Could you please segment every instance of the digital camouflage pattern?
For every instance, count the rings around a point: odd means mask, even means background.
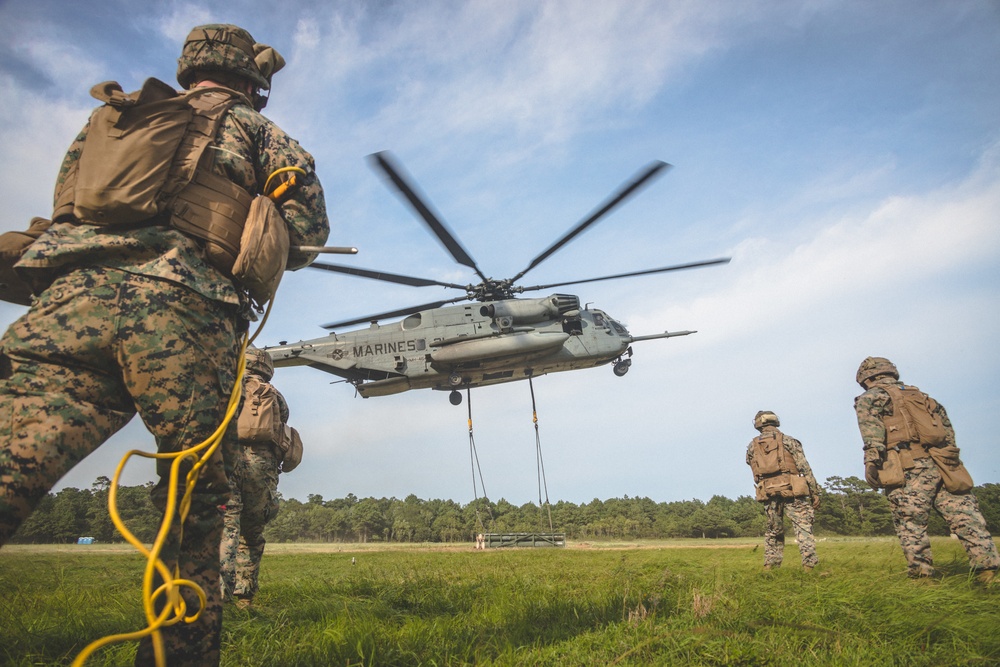
[[[936,509],[962,543],[974,570],[996,570],[1000,565],[1000,556],[973,494],[953,494],[944,489],[939,469],[929,456],[919,457],[914,455],[912,468],[905,470],[905,481],[903,485],[885,491],[892,510],[894,526],[908,565],[908,574],[913,577],[933,575],[933,561],[927,529],[931,507]],[[871,468],[880,466],[886,453],[886,431],[883,420],[884,415],[892,415],[893,407],[888,392],[879,385],[889,384],[902,385],[896,378],[884,375],[869,381],[869,388],[855,399],[855,409],[864,446],[864,458],[867,476],[871,476]],[[937,413],[946,429],[946,443],[956,445],[954,430],[943,406],[938,403]],[[911,455],[920,450],[911,448]]]
[[[238,354],[236,307],[222,307],[179,284],[111,269],[95,268],[73,272],[57,279],[24,316],[10,326],[3,338],[3,378],[0,382],[0,544],[5,542],[61,477],[139,413],[161,452],[176,452],[201,443],[221,424],[236,375]],[[218,548],[223,520],[216,507],[225,501],[228,490],[222,451],[216,451],[196,486],[181,542],[181,521],[175,517],[163,560],[180,566],[180,576],[198,583],[207,593],[207,606],[199,623],[176,625],[163,632],[172,664],[217,664],[222,603],[218,585]],[[169,461],[156,461],[160,481],[152,491],[153,502],[162,510],[166,504]],[[152,664],[151,643],[145,644],[145,657],[136,664]],[[189,610],[198,609],[197,597],[185,591]]]
[[[255,41],[249,32],[237,26],[226,24],[208,24],[194,28],[188,35],[178,60],[177,79],[181,86],[187,88],[192,84],[195,73],[201,71],[216,71],[238,75],[253,82],[259,88],[270,89],[270,71],[265,77],[255,61]]]
[[[26,315],[10,326],[0,344],[0,545],[5,542],[62,475],[124,425],[138,411],[161,452],[178,451],[203,442],[221,423],[236,376],[240,332],[246,329],[244,302],[233,283],[210,265],[199,241],[154,222],[115,229],[67,222],[52,225],[29,249],[17,266],[37,285],[45,287]],[[293,245],[324,245],[329,229],[322,188],[315,175],[311,156],[274,124],[242,102],[229,111],[211,148],[212,170],[256,195],[274,170],[292,165],[309,174],[280,206]],[[229,490],[223,453],[218,451],[201,473],[183,529],[177,520],[163,557],[204,590],[208,600],[197,623],[181,623],[162,630],[170,665],[218,665],[222,615],[219,558],[223,520],[218,508],[226,502]],[[58,177],[61,184],[83,149],[89,121],[68,150]],[[160,508],[165,507],[168,462],[156,463],[160,480],[151,495]],[[152,642],[141,641],[135,664],[153,665]],[[312,256],[290,257],[289,268],[302,267]],[[189,614],[198,606],[197,598],[185,592]],[[228,435],[223,447],[236,446]]]
[[[782,563],[785,539],[784,516],[786,512],[790,518],[798,545],[803,567],[813,568],[818,562],[812,528],[815,512],[814,503],[819,497],[819,488],[812,470],[805,456],[801,442],[781,432],[783,448],[791,457],[800,474],[806,479],[811,497],[784,498],[772,497],[763,502],[767,521],[764,560],[765,567],[771,569],[779,567]],[[753,455],[753,441],[747,446],[746,463],[750,466]],[[762,434],[778,430],[774,425],[768,424],[759,429]]]
[[[275,444],[245,442],[239,441],[236,450],[232,473],[229,479],[230,494],[225,506],[223,539],[221,549],[221,571],[224,599],[252,600],[257,593],[259,569],[266,542],[263,533],[265,526],[278,514],[278,489],[280,458]],[[288,406],[282,395],[276,390],[283,425],[287,423],[289,416]],[[247,360],[255,353],[248,349]],[[257,378],[266,382],[262,374]]]
[[[808,498],[801,497],[792,499],[786,498],[770,498],[764,503],[767,525],[765,535],[764,566],[770,570],[778,567],[782,564],[785,541],[784,516],[787,513],[791,521],[801,558],[802,566],[809,568],[815,567],[818,563],[812,527],[815,514],[814,507]]]
[[[240,445],[230,483],[230,494],[225,506],[223,535],[221,550],[221,571],[224,600],[242,599],[252,600],[258,589],[259,569],[266,542],[263,535],[264,528],[278,513],[277,489],[279,472],[279,463],[274,446],[260,443]]]

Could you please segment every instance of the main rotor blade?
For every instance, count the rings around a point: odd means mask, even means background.
[[[350,275],[411,286],[440,286],[459,289],[468,290],[468,286],[409,276],[340,265],[317,262],[313,262],[309,267]]]
[[[622,278],[688,269],[720,264],[725,264],[729,262],[731,258],[720,258],[716,259],[664,267],[655,269],[626,273],[594,278],[527,287],[521,288],[525,291],[533,291],[563,286],[617,279]]]
[[[322,325],[323,328],[330,330],[362,323],[372,322],[376,321],[405,315],[409,315],[419,311],[432,309],[465,300],[468,300],[466,296],[451,299],[439,301],[381,313]]]
[[[510,281],[515,282],[532,269],[553,254],[570,241],[588,228],[634,193],[652,178],[664,170],[669,169],[671,165],[661,161],[654,161],[621,187],[596,210],[570,230],[539,255],[523,270]]]
[[[396,162],[387,150],[369,155],[369,160],[375,165],[381,169],[398,191],[404,197],[452,256],[459,263],[472,269],[485,281],[486,277],[480,270],[475,262],[454,235],[425,202],[426,198],[418,195],[415,187],[411,185],[403,175],[404,171]]]

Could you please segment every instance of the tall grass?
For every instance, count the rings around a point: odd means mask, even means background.
[[[787,547],[784,568],[762,572],[762,548],[756,541],[677,541],[626,545],[485,551],[421,548],[375,550],[307,552],[301,548],[269,547],[262,566],[260,593],[252,610],[226,609],[223,643],[223,665],[1000,665],[1000,588],[986,589],[970,578],[964,553],[956,542],[944,538],[933,543],[940,576],[930,581],[910,581],[896,540],[829,540],[819,544],[820,566],[810,574],[800,570],[794,544]],[[92,638],[141,627],[138,584],[143,562],[129,554],[89,554],[83,546],[69,553],[0,549],[0,660],[9,665],[65,665]],[[89,665],[130,664],[135,645],[125,645],[100,652]]]

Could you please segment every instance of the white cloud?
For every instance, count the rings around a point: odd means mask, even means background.
[[[158,27],[162,35],[172,42],[178,44],[183,44],[184,40],[194,26],[216,23],[229,22],[217,20],[212,10],[198,4],[186,3],[175,4],[171,12],[160,17],[158,21]]]

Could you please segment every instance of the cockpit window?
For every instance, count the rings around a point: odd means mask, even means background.
[[[619,334],[624,336],[627,335],[626,329],[616,321],[611,320],[612,325],[615,331]]]
[[[603,314],[598,312],[593,313],[593,318],[595,326],[603,328],[607,326],[606,323],[605,318]]]

